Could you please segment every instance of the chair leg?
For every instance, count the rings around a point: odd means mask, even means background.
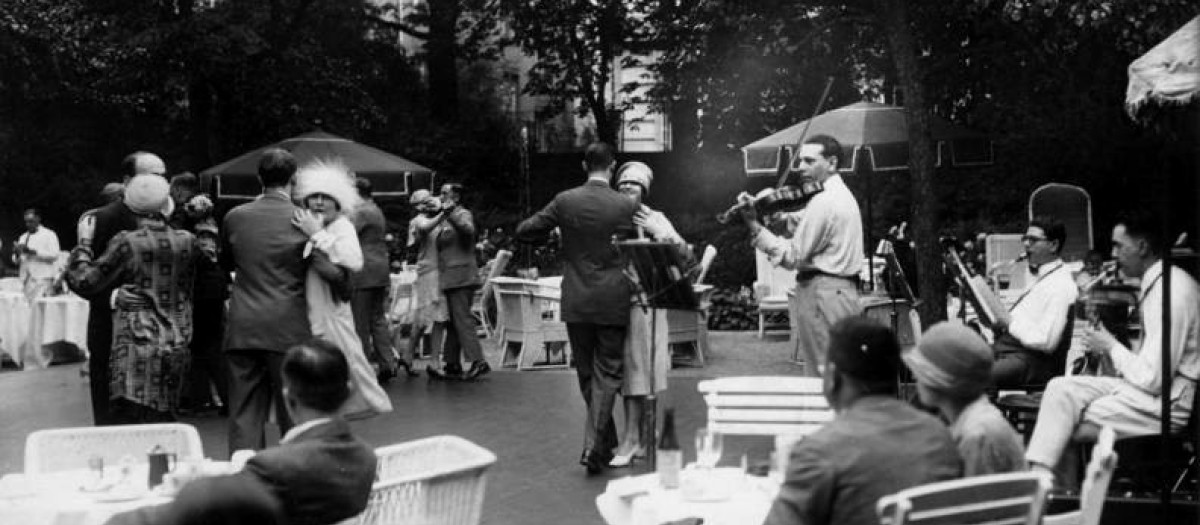
[[[1200,471],[1197,464],[1197,456],[1193,455],[1187,465],[1183,470],[1183,471],[1177,479],[1173,486],[1172,491],[1175,492],[1179,491],[1183,483],[1187,478],[1188,474],[1194,470],[1192,469],[1198,469],[1198,476],[1200,478]]]
[[[765,330],[764,326],[765,320],[765,314],[760,310],[758,314],[758,338],[763,339],[765,336]]]

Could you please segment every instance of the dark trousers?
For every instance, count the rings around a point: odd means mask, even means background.
[[[1054,375],[1054,357],[1046,353],[1021,347],[1012,336],[1000,336],[993,346],[995,353],[995,360],[992,371],[992,382],[994,387],[998,389],[1019,389],[1029,386],[1046,384]]]
[[[566,323],[568,338],[571,345],[580,390],[587,407],[587,414],[585,426],[584,448],[594,450],[602,454],[609,454],[617,445],[617,437],[612,412],[616,397],[623,381],[623,346],[627,330],[627,326],[602,325],[587,323]]]
[[[89,383],[94,423],[97,426],[114,424],[110,408],[110,359],[113,334],[113,317],[106,298],[91,301],[87,330],[87,342],[89,353],[88,367],[89,371]]]
[[[352,295],[351,305],[357,334],[361,341],[364,352],[368,355],[373,351],[377,362],[389,369],[395,368],[397,360],[391,341],[389,326],[385,314],[387,295],[387,287],[357,288]]]
[[[230,375],[230,421],[228,442],[230,454],[237,450],[246,449],[260,450],[265,448],[265,425],[272,400],[276,406],[276,417],[282,434],[291,428],[292,424],[282,397],[281,364],[285,354],[273,351],[240,349],[226,351]]]
[[[228,367],[225,356],[221,350],[224,328],[225,305],[223,300],[208,300],[193,300],[193,335],[190,347],[191,353],[191,363],[188,380],[190,401],[198,408],[211,399],[210,383],[215,386],[220,402],[228,408],[229,404],[228,381]]]
[[[484,359],[481,345],[476,334],[475,321],[470,311],[475,287],[461,287],[443,291],[447,301],[449,317],[449,324],[444,345],[444,360],[447,365],[456,365],[464,356],[471,364]]]

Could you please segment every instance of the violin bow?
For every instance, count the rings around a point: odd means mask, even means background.
[[[799,153],[801,147],[807,136],[808,131],[813,121],[819,115],[830,92],[834,80],[834,76],[829,76],[821,96],[814,110],[811,118],[806,121],[805,125],[793,147],[786,163],[780,167],[781,174],[777,183],[776,189],[782,188],[791,171],[791,167],[794,162],[794,156]]]

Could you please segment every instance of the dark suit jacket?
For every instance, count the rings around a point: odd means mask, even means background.
[[[388,263],[388,250],[384,240],[386,225],[384,215],[380,209],[373,201],[365,200],[355,209],[353,218],[363,255],[364,262],[362,270],[353,274],[352,283],[355,288],[373,288],[390,286],[390,281]]]
[[[136,215],[120,200],[88,211],[82,214],[81,218],[91,215],[95,218],[95,227],[92,243],[92,252],[96,254],[106,253],[109,242],[119,232],[139,229]],[[111,313],[109,301],[113,286],[95,293],[85,294],[72,288],[74,292],[81,296],[89,299],[91,311],[90,315],[94,317],[107,318]]]
[[[623,273],[624,261],[612,243],[613,235],[629,225],[636,208],[634,201],[614,190],[604,181],[590,180],[583,185],[560,193],[544,208],[518,225],[517,236],[527,241],[535,240],[556,227],[561,229],[562,246],[565,268],[562,284],[562,320],[571,323],[589,323],[624,326],[628,324],[632,289]]]
[[[438,264],[440,289],[445,290],[480,285],[475,250],[476,231],[472,214],[462,206],[458,206],[449,212],[445,220],[447,227],[442,228],[437,238]]]
[[[376,472],[377,458],[369,446],[352,435],[345,420],[335,419],[304,431],[291,442],[261,451],[249,460],[242,472],[213,480],[214,483],[239,484],[248,478],[264,485],[281,503],[285,517],[290,525],[317,525],[332,524],[356,515],[365,510]],[[106,525],[170,525],[171,504],[144,508],[114,516]]]
[[[267,192],[253,202],[237,206],[225,216],[221,230],[221,262],[226,271],[237,270],[228,312],[224,348],[228,350],[253,349],[280,352],[311,337],[305,294],[306,263],[302,255],[308,238],[291,224],[294,207],[289,198],[278,192]]]

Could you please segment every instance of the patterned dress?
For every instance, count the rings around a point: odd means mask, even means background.
[[[105,253],[95,261],[90,248],[79,246],[71,253],[67,277],[72,288],[89,299],[111,287],[116,287],[113,342],[110,363],[110,394],[113,399],[124,399],[156,412],[171,413],[176,409],[182,380],[190,357],[188,346],[192,337],[192,291],[197,258],[205,256],[192,233],[170,228],[160,223],[143,226],[136,230],[120,232],[112,238]]]

